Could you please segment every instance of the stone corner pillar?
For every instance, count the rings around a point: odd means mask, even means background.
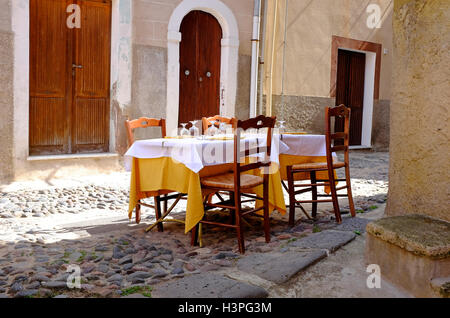
[[[390,156],[389,193],[386,214],[390,216],[408,214],[424,214],[450,222],[450,211],[448,206],[449,176],[449,158],[450,148],[448,123],[450,102],[450,0],[395,0],[393,18],[394,45],[393,68],[393,87],[390,120]]]

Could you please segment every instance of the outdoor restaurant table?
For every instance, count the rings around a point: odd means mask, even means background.
[[[133,210],[140,199],[161,194],[160,190],[165,190],[187,194],[187,201],[185,223],[185,233],[189,232],[204,217],[203,195],[199,178],[230,172],[233,168],[234,151],[233,150],[234,140],[230,138],[216,139],[210,139],[188,138],[184,139],[160,138],[162,139],[136,140],[124,156],[125,169],[131,172],[129,207],[129,218],[131,219]],[[269,177],[269,199],[270,211],[276,209],[283,215],[286,211],[279,169],[273,169]],[[279,152],[287,152],[288,148],[277,136],[272,139],[272,150],[270,159],[275,167],[279,167]],[[248,135],[241,141],[241,145],[258,142],[262,148],[265,144],[266,137]],[[258,195],[262,197],[262,185],[251,190]],[[137,191],[136,182],[138,176],[140,191]],[[260,176],[260,170],[249,172]],[[136,172],[136,162],[138,162],[139,177]]]
[[[282,134],[282,142],[288,146],[288,150],[282,152],[279,159],[280,165],[280,174],[282,180],[287,180],[287,166],[305,163],[314,163],[321,162],[326,163],[326,140],[325,135],[294,134]],[[294,180],[306,180],[310,178],[309,173],[296,173],[294,176]],[[328,171],[317,172],[317,179],[328,179]]]

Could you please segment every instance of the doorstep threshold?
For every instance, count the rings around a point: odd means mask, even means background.
[[[94,159],[111,158],[115,158],[120,156],[116,153],[91,153],[87,154],[73,154],[53,155],[49,155],[29,156],[26,161],[45,161],[60,160],[81,159]]]

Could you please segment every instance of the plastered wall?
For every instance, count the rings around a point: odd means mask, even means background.
[[[389,107],[391,92],[392,46],[392,3],[388,0],[369,1],[351,0],[279,0],[269,1],[268,12],[268,30],[265,39],[265,77],[264,94],[273,96],[272,113],[287,121],[287,125],[290,129],[303,130],[313,133],[324,133],[324,106],[334,106],[334,99],[330,93],[332,89],[330,82],[332,67],[331,63],[332,49],[332,37],[337,36],[362,41],[378,43],[387,51],[381,57],[379,98],[374,101],[372,139],[372,146],[378,149],[387,149],[389,142]],[[369,4],[377,4],[380,9],[381,24],[379,28],[372,29],[367,26],[367,21],[371,13],[366,11]]]

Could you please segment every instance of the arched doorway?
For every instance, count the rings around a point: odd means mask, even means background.
[[[220,74],[220,115],[230,117],[235,116],[235,108],[237,84],[238,55],[239,49],[239,31],[237,22],[232,11],[223,3],[219,0],[183,0],[174,10],[169,21],[167,42],[168,50],[168,61],[167,84],[166,124],[168,135],[176,134],[179,121],[179,103],[180,69],[180,43],[182,39],[180,28],[184,17],[193,11],[198,10],[209,13],[216,18],[222,28]]]
[[[220,114],[220,82],[221,60],[221,51],[222,29],[216,18],[212,15],[206,12],[198,10],[193,10],[184,17],[180,27],[180,31],[182,39],[180,43],[180,75],[179,92],[180,96],[179,101],[179,124],[215,115]]]

